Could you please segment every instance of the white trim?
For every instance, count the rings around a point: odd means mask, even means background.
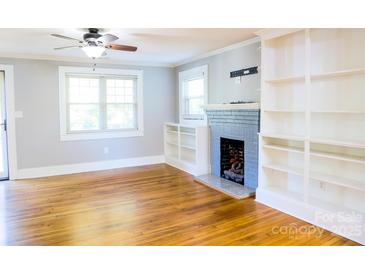
[[[60,124],[60,141],[82,140],[129,137],[138,137],[143,136],[144,132],[143,113],[143,71],[141,70],[98,68],[94,72],[92,67],[85,67],[59,66],[59,102]],[[103,75],[132,75],[137,77],[137,120],[138,129],[128,130],[100,131],[93,133],[71,133],[67,132],[66,109],[66,92],[65,81],[67,73],[73,73]]]
[[[165,159],[163,155],[154,155],[156,156],[151,156],[130,158],[113,160],[92,162],[80,163],[76,164],[64,165],[49,166],[33,168],[21,169],[18,170],[17,179],[33,178],[42,177],[61,175],[77,173],[85,172],[89,172],[96,171],[129,167],[147,165],[157,164],[164,163]]]
[[[183,86],[183,81],[190,79],[203,76],[204,80],[204,105],[208,104],[208,87],[209,83],[208,72],[208,65],[204,65],[196,67],[190,69],[179,72],[179,84],[178,82],[179,88],[179,118],[180,124],[193,125],[207,125],[207,114],[197,115],[198,119],[188,119],[183,115],[182,110],[184,109]],[[191,118],[195,118],[192,115]]]
[[[61,135],[60,140],[63,141],[87,140],[104,139],[118,138],[139,137],[144,135],[144,130],[128,130],[124,132],[122,131],[110,131],[90,133],[73,133],[65,134]]]
[[[2,147],[2,151],[1,152],[0,157],[2,161],[2,165],[0,173],[0,179],[5,179],[9,178],[8,157],[7,135],[7,132],[1,128],[0,130],[0,134],[1,138],[0,143]],[[6,100],[5,87],[5,72],[0,70],[0,98],[1,104],[0,109],[1,117],[6,119],[6,103],[5,98]],[[0,120],[1,124],[2,123],[4,122]]]
[[[52,61],[67,62],[82,63],[95,64],[93,63],[101,64],[120,65],[133,66],[156,67],[161,67],[174,68],[174,65],[169,63],[147,62],[130,61],[110,59],[100,58],[93,60],[90,58],[58,56],[54,56],[37,54],[32,55],[28,54],[1,53],[0,58],[5,58],[22,59],[33,60]]]
[[[0,70],[5,71],[5,87],[6,105],[7,125],[8,153],[9,179],[14,179],[17,175],[17,161],[16,142],[16,138],[15,115],[15,106],[14,83],[14,69],[13,65],[4,65],[0,64]]]
[[[263,40],[267,40],[283,36],[296,32],[304,30],[303,28],[279,28],[277,29],[263,29],[256,32],[254,33],[257,35]]]
[[[256,37],[236,43],[222,48],[207,52],[197,56],[187,59],[184,60],[173,65],[173,67],[176,67],[189,63],[202,59],[212,56],[236,49],[252,44],[260,42],[260,37]]]

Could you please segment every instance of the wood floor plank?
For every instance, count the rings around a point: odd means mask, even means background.
[[[357,245],[356,243],[324,230],[321,235],[285,234],[274,233],[272,228],[283,226],[310,226],[310,224],[258,203],[252,198],[241,200],[235,200],[221,193],[195,182],[193,176],[165,164],[154,165],[34,179],[0,182],[0,245]]]

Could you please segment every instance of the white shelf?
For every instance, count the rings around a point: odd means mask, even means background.
[[[303,149],[292,147],[282,145],[278,145],[266,144],[262,146],[267,149],[280,150],[278,151],[292,152],[297,153],[304,154],[304,153]]]
[[[181,135],[191,136],[195,137],[196,136],[195,133],[184,132],[180,132]]]
[[[325,158],[339,160],[356,163],[363,164],[365,164],[365,157],[346,155],[348,154],[338,153],[327,152],[312,150],[310,153],[311,156],[315,156]],[[303,148],[299,148],[282,145],[272,144],[264,144],[263,147],[267,149],[279,150],[280,151],[290,152],[304,154],[304,150]]]
[[[310,138],[310,141],[314,143],[331,145],[348,147],[357,148],[365,148],[365,142],[352,141],[346,140],[338,140],[323,138]]]
[[[170,141],[166,141],[165,140],[166,144],[172,145],[177,147],[180,146],[176,143]]]
[[[273,79],[265,80],[265,82],[270,84],[283,83],[289,82],[304,81],[305,79],[305,77],[303,76],[287,76],[289,77],[284,77]]]
[[[365,191],[365,181],[363,182],[356,180],[341,177],[332,175],[322,174],[318,172],[310,172],[310,178],[316,180],[328,183],[337,185],[339,186],[351,188],[356,190]]]
[[[266,168],[278,171],[283,172],[300,176],[302,176],[304,175],[304,171],[303,170],[299,168],[286,166],[282,165],[272,164],[265,164],[261,165],[265,168]]]
[[[195,133],[193,133],[181,131],[180,134],[182,135],[191,136],[195,137]],[[170,130],[166,130],[167,133],[173,134],[177,134],[179,133],[178,131]]]
[[[180,147],[183,148],[191,150],[194,150],[197,149],[193,146],[192,146],[181,144]],[[166,144],[172,145],[178,147],[179,147],[179,144],[169,141],[166,141]]]
[[[365,114],[365,110],[311,110],[312,113],[325,114]]]
[[[180,147],[183,148],[191,150],[195,150],[196,148],[192,146],[181,144]]]
[[[292,135],[279,134],[271,133],[261,133],[260,135],[263,137],[273,138],[289,140],[298,141],[303,141],[305,140],[304,136]]]
[[[179,124],[178,123],[166,122],[165,125],[165,127],[172,127],[177,129],[186,128],[193,130],[197,129],[198,128],[203,128],[206,126],[196,125]]]
[[[338,160],[356,163],[361,164],[365,164],[365,157],[353,156],[352,156],[345,154],[338,153],[326,152],[312,150],[310,153],[311,156],[315,156],[325,158]]]
[[[303,113],[303,115],[305,111],[303,110],[299,110],[283,109],[265,109],[264,112],[280,113]]]
[[[365,74],[365,68],[357,68],[355,69],[351,69],[336,71],[323,73],[315,74],[311,75],[311,79],[315,80],[319,80],[331,78],[349,76],[361,74]]]

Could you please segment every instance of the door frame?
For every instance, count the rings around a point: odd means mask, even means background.
[[[7,121],[7,137],[8,163],[9,179],[11,180],[17,178],[17,163],[16,140],[15,117],[15,107],[14,84],[14,66],[6,64],[0,64],[0,71],[4,71],[5,87],[5,102]]]

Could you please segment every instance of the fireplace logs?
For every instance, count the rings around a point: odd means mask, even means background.
[[[244,184],[244,143],[243,141],[224,138],[221,138],[221,176],[226,179],[230,180],[237,183]]]

